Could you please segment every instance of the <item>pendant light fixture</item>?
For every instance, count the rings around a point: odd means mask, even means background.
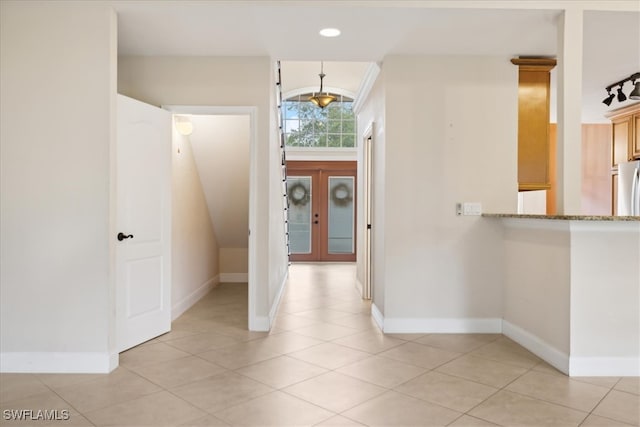
[[[317,106],[323,109],[338,98],[326,92],[323,95],[323,79],[325,75],[323,71],[323,62],[321,62],[321,73],[319,74],[320,80],[320,88],[318,93],[313,93],[309,100]]]

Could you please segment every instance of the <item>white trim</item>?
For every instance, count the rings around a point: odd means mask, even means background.
[[[106,352],[6,352],[0,354],[0,372],[7,373],[109,373],[118,366],[118,353],[111,354]]]
[[[172,309],[172,313],[171,320],[173,321],[185,312],[190,308],[203,297],[212,289],[220,283],[219,274],[210,279],[205,282],[190,294],[185,297],[179,302],[173,305]]]
[[[287,267],[281,283],[275,297],[269,313],[269,326],[268,330],[270,330],[273,323],[279,307],[287,282],[289,271]]]
[[[570,365],[569,356],[565,353],[559,350],[537,336],[503,319],[502,324],[502,333],[514,341],[544,360],[551,365],[563,373],[568,374]]]
[[[373,277],[372,258],[373,234],[372,230],[373,182],[373,136],[375,123],[372,120],[367,126],[363,134],[362,140],[362,159],[359,165],[359,169],[361,173],[360,180],[360,187],[362,190],[362,195],[358,199],[358,211],[361,212],[362,222],[360,225],[362,232],[362,240],[363,250],[359,251],[358,261],[362,264],[364,272],[364,282],[361,291],[361,295],[366,299],[372,299],[372,287]]]
[[[502,319],[498,318],[392,318],[386,317],[384,320],[384,332],[387,333],[502,333]]]
[[[383,315],[376,305],[372,303],[371,306],[371,313],[374,320],[380,329],[380,330],[384,331],[385,320]]]
[[[222,283],[248,283],[248,273],[220,273],[219,276],[219,282]]]
[[[640,376],[640,357],[571,357],[569,361],[570,365],[569,376],[613,376],[617,377],[622,376]]]
[[[363,105],[371,91],[377,78],[381,71],[381,66],[377,63],[371,63],[367,69],[364,76],[360,86],[356,95],[352,107],[353,112],[357,115],[360,111]]]
[[[269,317],[267,316],[254,316],[252,325],[249,330],[253,331],[262,332],[266,332],[270,331],[270,326],[271,322]]]

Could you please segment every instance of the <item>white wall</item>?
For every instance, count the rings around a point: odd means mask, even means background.
[[[504,240],[504,272],[505,276],[503,308],[506,334],[542,356],[563,372],[568,372],[568,357],[570,353],[570,325],[571,241],[568,221],[524,220],[503,220],[505,225]],[[529,346],[533,341],[537,342],[539,351]]]
[[[242,273],[246,274],[248,272],[247,268],[248,262],[248,250],[245,248],[221,248],[219,257],[220,261],[220,269],[221,273]]]
[[[640,224],[636,221],[574,221],[519,218],[487,221],[504,223],[505,230],[505,257],[504,261],[505,283],[503,332],[560,370],[572,376],[638,376],[640,372]]]
[[[172,158],[172,316],[173,320],[185,311],[218,283],[219,265],[219,250],[193,153],[190,137],[181,135],[174,128],[173,135]]]
[[[200,179],[216,237],[221,248],[248,248],[249,203],[250,116],[246,115],[193,115],[190,119],[195,129],[189,138],[191,142]]]
[[[496,266],[501,264],[502,244],[498,226],[478,217],[455,216],[455,202],[480,201],[485,212],[512,212],[516,210],[517,118],[517,70],[506,57],[390,56],[383,63],[385,99],[385,133],[384,166],[384,284],[385,292],[384,311],[386,331],[499,331],[502,311],[502,275]]]
[[[257,230],[252,230],[256,248],[256,283],[257,293],[253,310],[260,326],[252,326],[262,329],[268,328],[270,314],[275,298],[284,282],[286,271],[286,249],[284,245],[284,225],[281,201],[277,196],[281,191],[279,187],[282,179],[279,161],[279,149],[275,116],[275,88],[274,68],[270,58],[263,57],[120,57],[118,67],[118,89],[120,93],[154,105],[256,106],[257,110],[255,127],[256,139],[256,160],[255,171],[257,175],[256,206]]]
[[[0,301],[1,371],[106,372],[117,363],[112,332],[115,320],[113,312],[114,287],[110,273],[110,248],[116,232],[110,227],[110,151],[115,133],[116,67],[116,14],[101,2],[93,2],[1,1],[0,6],[0,79],[1,210]]]
[[[592,375],[618,376],[623,375],[640,376],[640,222],[625,222],[583,223],[574,221],[571,227],[571,351],[570,374],[579,376]]]

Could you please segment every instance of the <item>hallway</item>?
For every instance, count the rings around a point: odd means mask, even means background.
[[[502,335],[455,335],[447,334],[383,335],[370,318],[370,303],[362,301],[355,288],[355,264],[293,264],[274,327],[270,333],[247,332],[247,285],[221,284],[173,323],[173,331],[121,354],[120,367],[109,375],[49,374],[1,374],[2,425],[224,426],[228,425],[271,426],[356,426],[363,425],[394,426],[483,426],[498,425],[612,426],[639,425],[640,388],[638,378],[568,378]],[[9,421],[5,410],[68,410],[72,421],[63,422]]]

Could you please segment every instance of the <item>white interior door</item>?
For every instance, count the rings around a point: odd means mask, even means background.
[[[116,247],[116,295],[117,339],[118,351],[122,351],[169,331],[171,322],[171,113],[161,109],[118,94],[117,113],[117,236],[113,236]]]

